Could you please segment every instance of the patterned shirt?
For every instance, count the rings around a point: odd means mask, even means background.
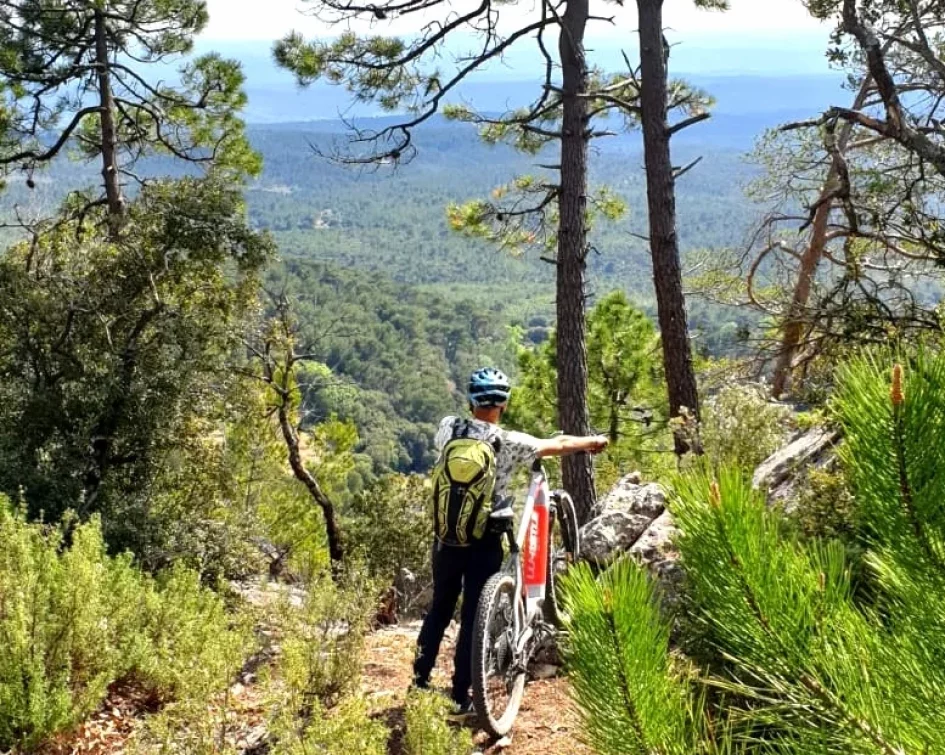
[[[513,476],[516,470],[522,466],[530,466],[538,456],[540,440],[530,435],[516,431],[508,431],[488,422],[470,418],[466,420],[470,425],[469,437],[492,444],[497,437],[500,443],[496,458],[496,479],[494,497],[499,501],[509,495]],[[448,416],[441,421],[434,439],[434,445],[438,454],[452,437],[454,423],[458,417]]]

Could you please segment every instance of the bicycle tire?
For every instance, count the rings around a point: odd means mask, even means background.
[[[557,584],[561,573],[571,564],[576,562],[579,555],[579,529],[576,511],[570,495],[563,491],[556,491],[557,500],[555,520],[549,528],[549,539],[546,578],[546,596],[543,603],[543,614],[546,621],[558,628],[562,628],[566,618],[562,607]],[[557,554],[554,548],[554,526],[559,526],[561,530],[562,547]],[[564,560],[563,569],[560,562]]]
[[[508,698],[503,710],[496,710],[490,694],[490,679],[497,679],[492,669],[493,653],[501,639],[495,636],[497,627],[495,621],[503,596],[508,596],[510,610],[515,611],[515,581],[508,573],[500,572],[489,579],[483,589],[478,607],[473,637],[473,701],[481,728],[494,738],[503,737],[511,730],[523,699],[526,674],[524,669],[511,678],[511,684],[506,683]],[[497,681],[505,683],[500,677]]]

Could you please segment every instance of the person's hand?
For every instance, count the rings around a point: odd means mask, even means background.
[[[589,451],[594,454],[599,453],[605,449],[609,444],[609,438],[605,435],[589,436]]]

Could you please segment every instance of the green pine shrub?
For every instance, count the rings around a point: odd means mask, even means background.
[[[578,703],[584,734],[589,745],[602,755],[662,753],[684,755],[693,752],[694,733],[689,713],[691,702],[687,688],[669,654],[669,625],[660,613],[653,584],[642,570],[632,561],[622,559],[596,579],[590,567],[583,563],[568,572],[564,585],[568,631],[565,656],[573,693]]]
[[[722,469],[716,479],[702,471],[681,476],[674,485],[670,504],[680,530],[676,543],[687,574],[688,608],[702,625],[718,661],[687,676],[682,662],[670,662],[667,625],[660,625],[648,579],[629,566],[615,567],[596,580],[579,570],[567,584],[571,623],[568,658],[586,736],[599,753],[705,752],[894,754],[943,752],[945,667],[941,662],[945,641],[945,494],[945,355],[920,354],[890,374],[890,360],[863,357],[841,368],[832,409],[847,438],[841,451],[869,590],[854,590],[860,566],[851,559],[848,544],[842,540],[802,536],[778,511],[770,509],[744,470]]]
[[[411,690],[407,698],[405,712],[405,729],[403,745],[404,755],[468,755],[473,749],[472,737],[469,729],[452,727],[447,720],[452,704],[447,698],[433,691]]]
[[[247,637],[242,627],[233,625],[219,597],[200,585],[195,573],[179,569],[157,579],[134,568],[130,556],[109,557],[106,552],[98,519],[77,526],[29,524],[0,497],[0,647],[0,749],[18,746],[29,748],[50,735],[76,724],[102,701],[111,682],[132,677],[165,699],[202,694],[218,683],[242,655]]]

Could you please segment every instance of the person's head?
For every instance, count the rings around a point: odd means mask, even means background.
[[[495,368],[487,367],[475,371],[470,377],[467,394],[470,410],[476,418],[495,423],[498,421],[508,402],[511,390],[510,380],[505,374]]]

